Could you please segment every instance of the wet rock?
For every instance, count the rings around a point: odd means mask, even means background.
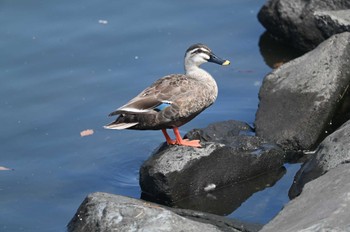
[[[199,139],[203,142],[215,142],[225,144],[231,144],[233,139],[237,138],[238,135],[254,135],[254,131],[247,123],[233,120],[229,120],[227,121],[219,122],[208,125],[206,129],[194,129],[186,134],[184,137],[192,139]]]
[[[185,218],[174,213],[155,204],[122,196],[105,193],[93,193],[88,196],[81,205],[73,218],[69,223],[67,227],[69,232],[73,232],[118,231],[165,231],[170,232],[191,231],[195,232],[208,231],[216,232],[223,231],[210,224],[202,223]],[[239,231],[233,229],[230,231]]]
[[[192,220],[201,222],[211,224],[217,227],[221,230],[225,232],[235,232],[239,231],[246,232],[257,232],[261,229],[263,225],[259,224],[250,223],[242,222],[236,219],[229,218],[216,215],[208,213],[192,210],[177,208],[166,208],[174,212],[179,215]]]
[[[350,231],[350,213],[349,209],[350,205],[350,164],[343,164],[331,170],[317,179],[306,184],[304,189],[300,196],[289,202],[279,214],[274,219],[264,226],[261,232],[278,232],[282,231],[287,232],[306,231],[310,232],[329,231]]]
[[[258,19],[267,30],[276,37],[277,37],[294,47],[304,51],[310,51],[323,41],[328,38],[325,34],[320,31],[315,21],[314,14],[315,11],[328,10],[341,10],[350,8],[350,1],[346,0],[331,1],[317,0],[310,1],[304,0],[269,0],[261,9],[258,15]]]
[[[269,141],[273,141],[282,147],[287,150],[307,150],[315,148],[319,142],[326,136],[325,132],[336,112],[340,107],[342,98],[345,96],[350,82],[350,33],[346,32],[334,36],[323,42],[314,50],[302,56],[283,65],[266,76],[261,87],[259,94],[260,101],[255,121],[256,131],[257,135]]]
[[[187,137],[201,139],[202,148],[197,148],[178,146],[170,146],[164,145],[158,150],[141,166],[140,173],[140,185],[144,194],[155,201],[168,204],[172,204],[194,195],[205,193],[231,184],[248,180],[268,172],[281,168],[284,160],[284,154],[282,150],[277,147],[272,145],[257,137],[250,135],[251,129],[248,125],[233,121],[228,121],[211,125],[207,128],[190,132]]]
[[[198,211],[210,213],[223,216],[229,215],[241,206],[241,204],[251,197],[255,193],[261,191],[265,189],[273,186],[283,177],[286,172],[286,167],[281,167],[281,168],[248,180],[237,183],[231,184],[220,188],[210,189],[210,191],[185,198],[184,198],[173,203],[173,207],[185,209],[190,209]],[[147,200],[147,196],[143,196],[140,198]]]
[[[144,201],[123,196],[98,192],[88,195],[79,208],[67,227],[69,232],[122,231],[167,231],[171,232],[175,231],[191,231],[195,232],[210,231],[237,232],[243,231],[248,232],[256,232],[261,229],[262,225],[245,223],[240,221],[198,211],[182,209],[175,209]]]
[[[295,176],[295,180],[289,192],[289,196],[293,198],[297,196],[301,193],[303,186],[307,183],[317,178],[325,173],[331,169],[335,168],[339,165],[343,163],[350,163],[350,121],[349,121],[343,125],[343,126],[333,133],[326,138],[318,147],[315,154],[312,159],[305,163]]]
[[[317,26],[326,38],[328,38],[333,35],[336,34],[348,31],[349,33],[350,31],[350,9],[346,10],[330,11],[316,11],[314,14]]]

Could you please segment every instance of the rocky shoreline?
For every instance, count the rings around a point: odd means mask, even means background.
[[[189,196],[194,196],[211,192],[216,189],[221,188],[233,183],[244,182],[266,173],[279,169],[283,166],[284,160],[284,151],[275,145],[266,142],[260,138],[252,135],[246,135],[252,129],[245,123],[234,121],[227,121],[210,125],[204,129],[197,129],[190,132],[185,136],[191,139],[200,139],[203,145],[200,149],[177,146],[164,146],[159,149],[145,161],[140,170],[140,183],[143,193],[148,194],[148,199],[152,199],[161,203],[171,204]]]
[[[297,58],[280,66],[265,77],[259,93],[260,103],[256,114],[255,129],[243,122],[231,121],[214,123],[206,128],[193,130],[185,137],[200,139],[204,148],[195,148],[161,145],[140,168],[140,185],[143,192],[142,200],[104,193],[93,193],[86,198],[69,224],[67,230],[72,232],[85,231],[329,231],[350,231],[350,185],[350,106],[349,102],[350,66],[350,2],[346,0],[334,1],[271,0],[264,5],[258,15],[260,21],[271,35],[281,41],[308,52]],[[235,196],[235,200],[228,199],[232,211],[255,192],[277,182],[283,172],[283,164],[289,159],[300,159],[300,154],[304,154],[304,163],[296,175],[289,192],[292,199],[274,219],[265,225],[254,225],[203,212],[202,206],[225,209],[216,201],[215,191],[228,191]],[[193,210],[181,210],[164,206],[157,203],[180,207],[182,202],[189,196],[200,196],[193,203]],[[235,188],[226,188],[238,183],[244,191],[235,192]]]
[[[258,18],[261,24],[266,28],[268,32],[272,34],[281,41],[303,51],[309,51],[315,48],[322,42],[335,34],[341,33],[349,30],[349,16],[350,2],[346,0],[330,1],[317,0],[311,1],[297,0],[293,1],[283,0],[268,0],[258,14]]]

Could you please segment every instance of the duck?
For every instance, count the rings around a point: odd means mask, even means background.
[[[194,147],[198,148],[202,147],[199,140],[195,140],[183,139],[179,132],[179,128],[193,119],[203,111],[214,103],[218,94],[218,87],[214,78],[206,71],[200,67],[203,64],[209,62],[225,66],[230,64],[229,60],[222,59],[215,55],[209,47],[200,43],[192,45],[186,50],[184,58],[184,64],[185,74],[173,74],[162,77],[156,81],[128,102],[109,114],[109,116],[118,116],[115,120],[103,128],[121,130],[125,129],[140,130],[161,130],[168,145],[176,145]],[[172,129],[176,139],[172,139],[166,129]]]

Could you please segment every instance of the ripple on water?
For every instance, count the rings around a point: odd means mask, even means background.
[[[118,144],[118,147],[114,144],[109,145],[110,150],[104,152],[109,153],[108,158],[111,161],[106,165],[105,170],[104,177],[107,182],[116,189],[123,189],[123,191],[135,191],[135,188],[139,188],[139,172],[140,168],[143,163],[150,155],[159,142],[159,134],[145,131],[141,133],[137,133],[134,131],[123,131],[123,137],[125,140],[123,144]]]
[[[142,163],[138,157],[128,157],[128,159],[118,160],[118,164],[110,164],[113,165],[113,166],[108,173],[109,177],[109,182],[114,186],[118,188],[121,187],[138,187],[139,185],[139,170],[140,166]]]
[[[153,139],[157,142],[157,138],[154,138],[154,134],[150,136],[146,136],[142,141],[135,141],[135,138],[130,138],[129,143],[123,145],[130,147],[134,147],[133,149],[125,150],[122,148],[119,150],[125,151],[117,155],[112,155],[115,157],[113,162],[111,162],[108,166],[109,171],[106,173],[108,181],[113,186],[117,188],[139,188],[139,170],[144,161],[149,157],[157,143],[151,140]]]

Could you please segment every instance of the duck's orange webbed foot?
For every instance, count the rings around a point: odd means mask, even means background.
[[[181,141],[176,141],[177,146],[178,145],[185,146],[198,147],[196,148],[202,147],[200,143],[200,140],[195,140],[181,139]]]
[[[176,137],[176,144],[178,145],[185,146],[198,147],[196,148],[201,147],[202,147],[200,143],[200,140],[196,140],[182,139],[182,138],[179,132],[178,128],[173,128],[174,133]]]
[[[179,132],[178,128],[174,128],[174,133],[176,137],[176,139],[174,140],[171,139],[166,130],[167,129],[162,129],[162,131],[166,139],[167,144],[170,145],[178,145],[183,146],[198,147],[196,148],[202,147],[200,143],[200,140],[196,140],[182,139],[182,138]]]

